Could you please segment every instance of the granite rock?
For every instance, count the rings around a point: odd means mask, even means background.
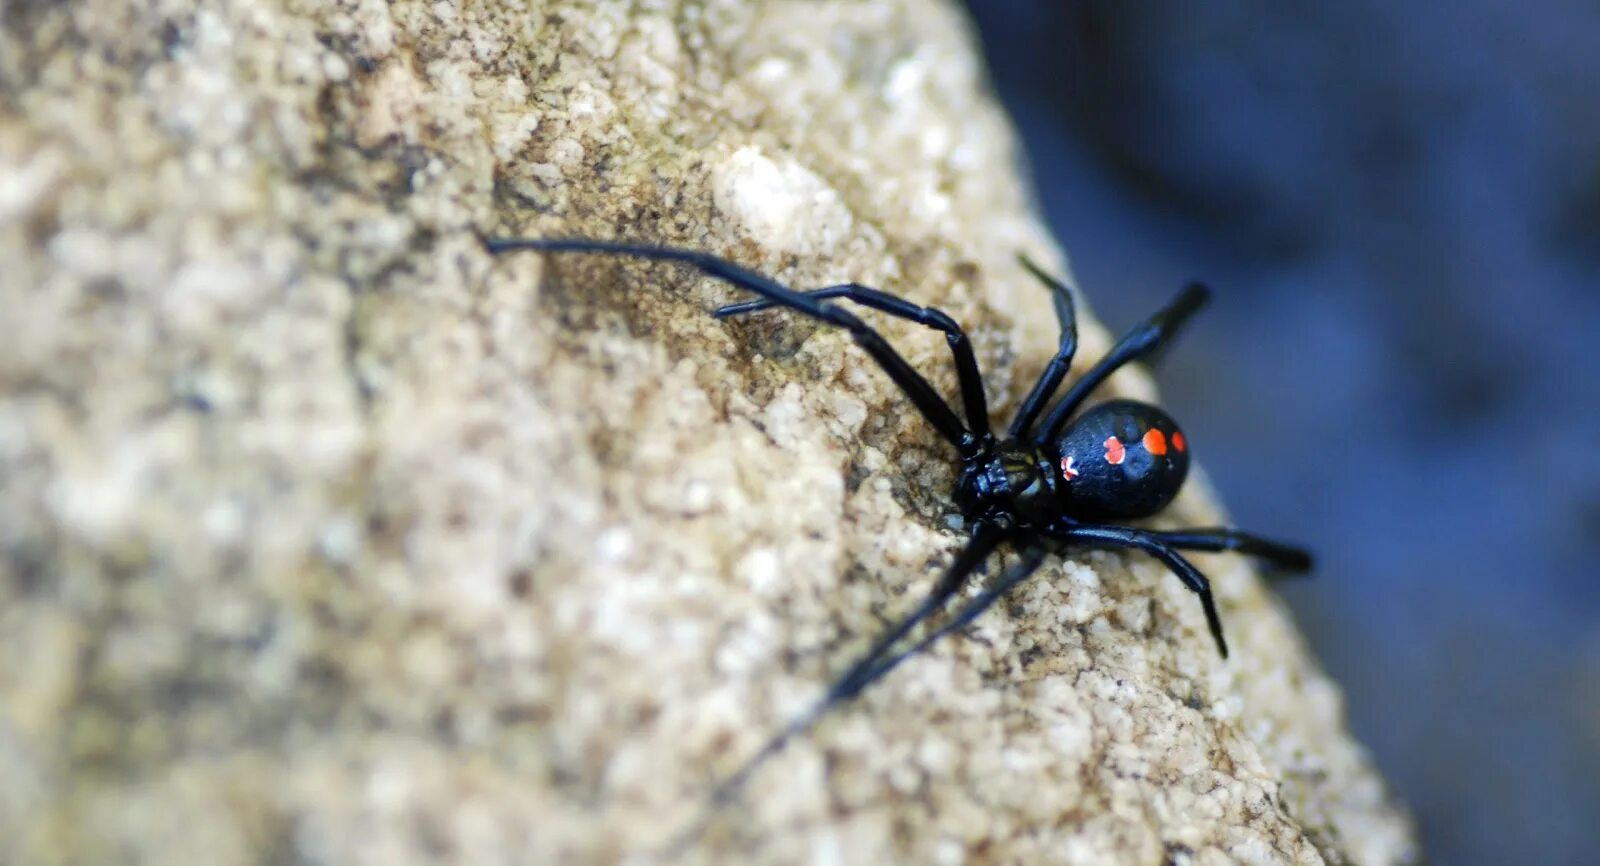
[[[707,792],[928,586],[960,543],[948,502],[953,455],[843,335],[778,313],[722,324],[705,314],[736,292],[670,266],[577,256],[486,256],[482,234],[574,235],[667,242],[714,251],[801,287],[860,280],[944,309],[971,329],[997,417],[1006,418],[1055,345],[1048,298],[1014,261],[1018,250],[1067,270],[1028,203],[1010,128],[988,91],[966,22],[944,2],[237,2],[13,3],[0,16],[0,712],[0,861],[32,863],[646,863],[699,812]],[[1193,597],[1148,558],[1085,552],[1049,564],[1009,602],[828,719],[766,766],[683,859],[743,863],[1406,863],[1419,858],[1407,820],[1342,722],[1341,699],[1247,562],[1206,556],[1236,653],[1218,660]],[[945,394],[955,381],[939,337],[891,320],[882,329]],[[1200,478],[1157,523],[1208,524],[1220,517]],[[1109,344],[1105,331],[1086,321],[1079,370]],[[1148,378],[1129,370],[1105,390],[1153,398]]]

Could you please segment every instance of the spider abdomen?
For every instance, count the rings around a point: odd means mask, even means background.
[[[1074,420],[1054,443],[1058,455],[1057,486],[1066,501],[1065,511],[1075,519],[1118,520],[1148,517],[1160,511],[1176,496],[1187,474],[1189,464],[1188,445],[1180,428],[1168,414],[1155,406],[1131,400],[1114,400],[1097,405]]]

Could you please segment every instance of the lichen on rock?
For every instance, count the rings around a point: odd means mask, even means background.
[[[707,791],[929,586],[960,542],[948,502],[953,456],[844,335],[778,313],[722,324],[706,312],[737,293],[669,266],[578,256],[489,258],[478,238],[499,232],[639,239],[709,249],[800,287],[859,280],[944,309],[971,329],[997,416],[1006,416],[1054,347],[1048,299],[1014,262],[1017,251],[1059,263],[1015,169],[1014,145],[958,11],[946,2],[196,3],[16,5],[0,35],[0,562],[0,836],[17,862],[645,863],[698,813]],[[906,666],[771,762],[685,858],[712,863],[1409,863],[1418,857],[1405,817],[1343,725],[1339,698],[1246,562],[1206,556],[1236,652],[1217,660],[1191,596],[1148,559],[1084,552],[1052,563],[969,632]],[[882,329],[948,395],[955,381],[938,336],[889,320]],[[1161,523],[1212,523],[1217,506],[1194,484]],[[1107,391],[1151,397],[1149,381],[1130,370]],[[1107,347],[1105,332],[1087,325],[1080,364]]]

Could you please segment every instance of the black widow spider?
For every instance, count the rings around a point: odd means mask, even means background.
[[[521,250],[610,254],[682,263],[758,295],[762,299],[720,307],[712,314],[719,319],[783,306],[847,330],[959,454],[962,466],[952,498],[971,528],[971,537],[929,596],[872,644],[808,711],[793,720],[715,789],[712,807],[726,803],[756,768],[834,707],[852,699],[905,660],[946,635],[965,627],[1038,568],[1048,553],[1073,545],[1132,548],[1155,556],[1198,596],[1218,650],[1225,659],[1228,651],[1208,579],[1177,551],[1235,551],[1260,557],[1289,572],[1310,570],[1311,555],[1300,549],[1226,527],[1157,532],[1109,522],[1154,516],[1176,496],[1188,472],[1188,446],[1178,424],[1161,408],[1131,400],[1111,400],[1073,417],[1088,395],[1120,367],[1135,360],[1153,359],[1210,296],[1206,286],[1190,282],[1170,304],[1124,334],[1104,357],[1070,387],[1035,428],[1037,420],[1068,373],[1077,343],[1074,304],[1070,290],[1022,256],[1022,264],[1051,290],[1061,334],[1058,350],[1019,408],[1004,438],[992,434],[980,372],[966,333],[948,315],[855,282],[800,292],[712,254],[680,248],[582,239],[503,238],[485,241],[492,254]],[[967,424],[884,338],[854,314],[827,299],[847,300],[943,332],[954,357]],[[917,625],[940,610],[999,547],[1008,541],[1018,548],[1021,558],[992,584],[970,598],[949,621],[898,653],[891,652]]]

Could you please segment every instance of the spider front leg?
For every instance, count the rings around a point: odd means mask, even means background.
[[[773,303],[847,330],[855,341],[885,372],[936,430],[965,457],[976,453],[982,448],[982,439],[970,432],[938,393],[881,335],[852,313],[836,305],[819,302],[798,291],[720,257],[696,250],[643,244],[567,238],[500,238],[485,240],[485,247],[493,254],[522,250],[625,255],[644,259],[675,262],[693,267],[705,274],[751,292]]]
[[[857,692],[884,676],[905,660],[927,649],[930,645],[946,636],[967,626],[996,602],[1034,574],[1048,552],[1043,547],[1034,546],[1023,550],[1019,561],[1006,571],[1001,578],[974,597],[943,625],[910,647],[876,664],[859,676],[852,684]]]
[[[980,524],[939,582],[918,607],[877,638],[871,647],[831,684],[827,691],[804,712],[792,719],[734,772],[714,788],[705,811],[667,850],[675,856],[702,834],[720,809],[730,803],[757,770],[791,741],[814,726],[832,709],[852,699],[905,657],[904,652],[885,666],[879,666],[880,659],[918,625],[940,609],[983,564],[1004,539],[1003,533],[991,524]]]
[[[922,307],[889,293],[856,283],[846,283],[803,292],[812,301],[836,298],[850,301],[943,332],[952,352],[961,390],[968,428],[980,439],[987,438],[990,434],[985,393],[980,370],[967,335],[951,317],[936,308]],[[727,305],[714,311],[713,316],[719,319],[762,311],[783,305],[778,302],[764,299]]]

